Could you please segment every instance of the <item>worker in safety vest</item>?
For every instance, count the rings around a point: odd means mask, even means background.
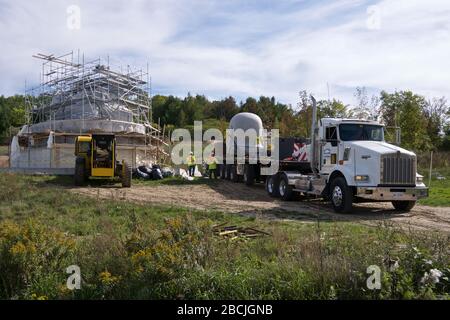
[[[193,153],[194,152],[190,152],[190,154],[187,159],[188,171],[189,176],[192,177],[194,176],[195,172],[195,167],[196,159]]]
[[[212,179],[213,174],[214,176],[214,178],[217,179],[217,160],[214,153],[212,153],[210,157],[209,157],[207,162],[208,166],[209,178]]]

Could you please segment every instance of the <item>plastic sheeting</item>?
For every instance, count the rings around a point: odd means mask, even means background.
[[[101,132],[124,133],[132,133],[145,134],[145,126],[137,123],[114,120],[86,120],[74,119],[72,120],[64,120],[48,121],[30,125],[30,127],[26,128],[24,132],[35,133],[52,132],[50,131],[61,132],[75,133],[86,132]]]
[[[47,142],[44,146],[36,147],[20,147],[18,141],[18,136],[13,137],[11,145],[11,157],[10,162],[12,168],[64,168],[73,169],[75,165],[74,144],[53,144],[53,134],[50,134],[48,138]],[[117,148],[117,160],[121,161],[124,160],[134,168],[140,165],[150,165],[154,163],[154,159],[150,159],[149,155],[144,150],[137,148],[131,148],[118,145]]]
[[[76,92],[73,96],[65,97],[59,95],[55,95],[52,100],[50,107],[57,110],[56,111],[54,116],[55,120],[82,119],[106,119],[132,122],[133,119],[132,112],[123,104],[118,103],[118,98],[116,94],[101,91],[94,94],[92,90],[88,89],[84,92]]]

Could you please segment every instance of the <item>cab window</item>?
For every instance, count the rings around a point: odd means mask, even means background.
[[[337,146],[337,128],[335,127],[326,127],[325,138],[327,142],[331,142],[332,146]]]
[[[79,145],[79,152],[82,153],[88,153],[90,150],[90,142],[80,142]]]

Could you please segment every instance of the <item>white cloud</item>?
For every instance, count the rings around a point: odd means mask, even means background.
[[[266,1],[173,1],[142,1],[138,0],[98,2],[88,1],[19,1],[0,1],[0,40],[3,49],[0,58],[0,94],[22,93],[25,79],[35,83],[39,76],[39,62],[32,59],[31,55],[38,52],[59,54],[79,49],[92,58],[109,54],[112,60],[144,67],[150,61],[154,94],[163,89],[164,93],[183,95],[188,92],[204,94],[211,97],[274,95],[283,102],[296,103],[298,90],[308,89],[322,98],[327,97],[327,81],[330,85],[332,95],[351,104],[355,86],[366,86],[376,90],[410,89],[429,96],[448,95],[450,87],[450,2],[443,0],[420,1],[386,0],[375,3],[381,11],[380,30],[368,30],[366,8],[374,1],[353,0],[331,1],[287,1],[273,3],[269,8]],[[67,7],[73,4],[81,7],[81,30],[69,30],[66,25]]]

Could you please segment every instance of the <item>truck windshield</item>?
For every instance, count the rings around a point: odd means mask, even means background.
[[[80,142],[79,145],[79,152],[84,153],[88,153],[90,149],[90,142]]]
[[[383,126],[360,124],[340,124],[339,128],[340,138],[343,141],[354,141],[358,140],[377,141],[383,141]]]

